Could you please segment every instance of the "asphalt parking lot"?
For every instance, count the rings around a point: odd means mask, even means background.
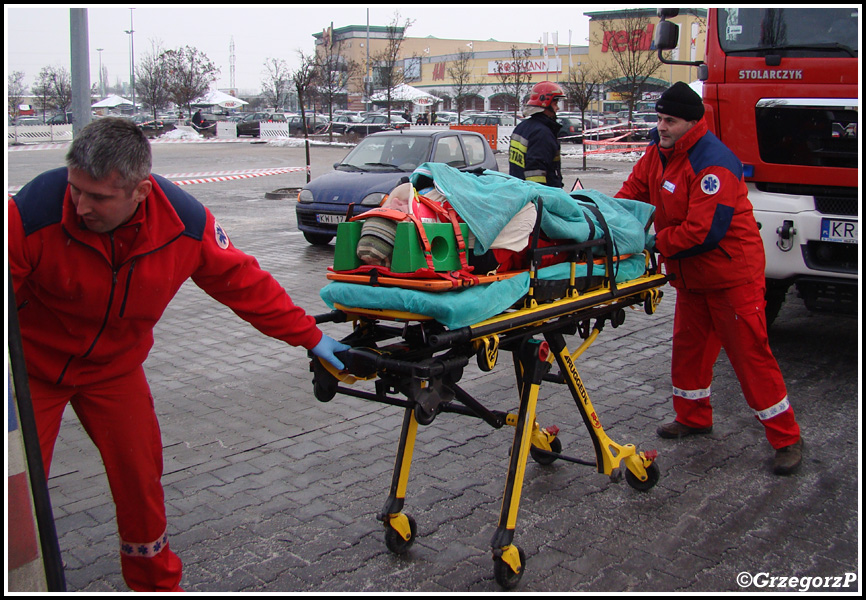
[[[385,548],[382,524],[374,518],[387,498],[402,416],[399,408],[341,396],[325,404],[314,399],[306,352],[265,337],[189,282],[182,288],[155,330],[155,346],[145,365],[163,434],[170,545],[185,563],[183,587],[192,592],[311,592],[496,593],[489,543],[499,516],[512,430],[495,430],[474,419],[444,413],[420,430],[404,509],[418,521],[418,539],[405,557],[394,556]],[[723,352],[714,381],[715,431],[699,439],[661,440],[654,433],[658,423],[671,419],[669,366],[674,290],[668,286],[657,314],[630,313],[618,329],[608,327],[576,364],[606,432],[616,441],[658,451],[661,479],[653,489],[642,493],[584,466],[561,462],[527,467],[514,540],[527,554],[527,568],[516,592],[860,592],[860,325],[857,317],[809,313],[792,293],[771,332],[771,345],[784,374],[805,441],[805,463],[795,476],[779,477],[770,474],[771,449],[747,405]],[[295,302],[314,314],[328,311],[319,296],[334,249],[310,246],[296,229],[292,198],[265,199],[266,191],[302,185],[305,174],[299,173],[199,184],[185,188],[212,210],[236,246],[250,253],[283,284]],[[114,508],[98,454],[70,410],[65,414],[49,484],[69,592],[127,591],[120,574]],[[218,172],[303,165],[304,150],[246,142],[229,144],[156,144],[154,171],[161,174]],[[558,425],[565,453],[591,459],[593,450],[567,388],[545,383],[539,401],[539,423]],[[519,403],[508,356],[490,374],[468,367],[460,385],[493,408],[513,411]],[[566,184],[579,175],[585,187],[613,194],[631,169],[631,161],[590,161],[591,171],[579,172],[579,158],[565,158]],[[7,187],[20,186],[41,171],[62,165],[63,150],[7,151]],[[325,172],[347,150],[314,146],[312,176]],[[322,328],[336,338],[349,333],[348,325],[328,324]]]

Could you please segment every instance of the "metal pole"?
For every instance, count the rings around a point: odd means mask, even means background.
[[[130,37],[130,80],[132,96],[133,110],[133,114],[136,114],[135,91],[134,59],[134,39],[133,16],[132,12],[135,8],[130,8],[130,30],[124,30]]]
[[[70,8],[70,29],[72,96],[73,138],[85,126],[90,122],[91,118],[90,74],[89,69],[89,53],[88,30],[87,9],[81,8]]]
[[[369,19],[369,8],[367,8],[366,14],[367,18],[366,27],[366,42],[365,46],[366,50],[366,59],[364,83],[365,110],[369,111],[370,94],[371,90],[370,79],[370,54]]]
[[[100,95],[100,101],[105,97],[105,92],[103,75],[102,60],[101,61],[103,48],[97,48],[97,52],[99,53],[99,73]]]
[[[49,592],[66,592],[66,584],[45,471],[36,427],[23,351],[23,346],[12,277],[7,267],[8,295],[8,347],[11,377],[15,395],[28,470],[47,586]]]

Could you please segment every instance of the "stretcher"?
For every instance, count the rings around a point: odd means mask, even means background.
[[[495,581],[505,589],[515,588],[525,571],[526,555],[514,541],[518,509],[528,458],[546,466],[558,460],[593,466],[597,471],[643,492],[655,486],[660,474],[654,451],[640,451],[632,444],[616,443],[605,431],[578,372],[576,362],[609,324],[616,328],[624,322],[628,308],[651,316],[659,304],[668,276],[661,273],[652,252],[646,250],[622,258],[622,269],[608,236],[546,248],[537,247],[537,226],[530,245],[530,266],[527,272],[487,285],[480,284],[450,292],[429,292],[413,284],[404,289],[396,282],[336,280],[328,285],[353,293],[321,295],[333,309],[316,317],[318,323],[351,323],[351,331],[341,340],[352,348],[338,355],[347,367],[340,371],[321,359],[311,360],[314,396],[324,403],[341,394],[403,408],[403,418],[389,494],[378,519],[384,524],[386,548],[400,555],[411,547],[419,532],[415,519],[403,512],[418,429],[444,414],[472,417],[494,428],[515,427],[498,524],[491,541]],[[594,446],[595,460],[589,461],[563,455],[557,426],[542,427],[537,421],[539,389],[544,382],[567,385]],[[488,407],[458,384],[472,361],[482,372],[496,369],[502,351],[512,353],[519,404],[516,414]],[[481,303],[497,313],[476,319],[437,310],[451,295],[465,305],[462,294],[481,294]],[[509,304],[503,310],[490,304],[482,287],[504,286],[490,295]],[[541,269],[544,259],[553,254],[566,257],[559,264]],[[565,338],[577,336],[582,342],[571,350]],[[374,291],[384,296],[373,303],[367,301]],[[416,303],[417,295],[432,304]],[[550,372],[556,363],[559,372]]]

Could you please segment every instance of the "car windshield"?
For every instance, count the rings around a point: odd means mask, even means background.
[[[347,155],[342,164],[336,167],[340,170],[362,170],[369,171],[373,170],[412,171],[419,165],[428,160],[432,141],[431,137],[419,137],[399,135],[375,136],[368,137],[359,142],[355,149]]]

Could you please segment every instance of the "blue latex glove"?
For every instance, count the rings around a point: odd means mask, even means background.
[[[344,364],[335,356],[335,352],[349,350],[350,346],[337,341],[327,335],[323,335],[320,341],[311,351],[315,356],[319,357],[333,365],[337,369],[342,370],[345,368]]]

